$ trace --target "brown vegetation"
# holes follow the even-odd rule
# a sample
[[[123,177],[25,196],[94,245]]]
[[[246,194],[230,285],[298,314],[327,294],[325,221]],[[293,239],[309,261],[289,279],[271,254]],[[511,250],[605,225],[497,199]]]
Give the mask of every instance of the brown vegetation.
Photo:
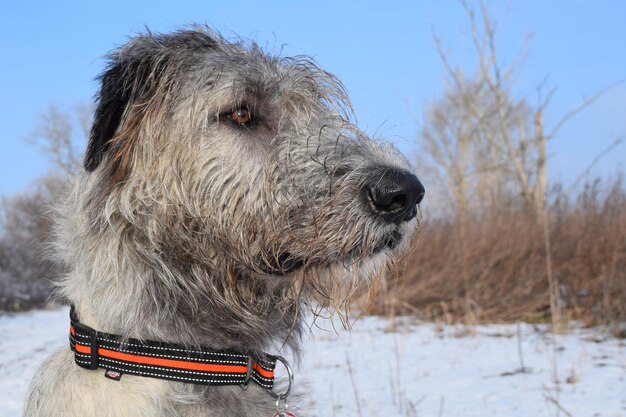
[[[622,324],[626,319],[626,196],[624,180],[620,177],[608,185],[597,181],[586,185],[576,198],[570,198],[565,191],[557,191],[548,208],[550,246],[546,245],[543,223],[514,207],[471,218],[463,225],[458,219],[426,221],[419,243],[406,260],[404,270],[375,307],[377,313],[414,313],[424,318],[449,321],[484,322],[520,320],[533,321],[549,321],[556,306],[563,319],[581,320],[585,325],[605,323]],[[555,283],[556,305],[551,308],[547,253],[551,254],[552,274]]]
[[[424,225],[419,243],[395,276],[401,277],[385,288],[375,305],[375,313],[414,313],[426,319],[472,323],[515,320],[550,321],[556,331],[574,318],[588,325],[607,323],[623,325],[626,321],[626,192],[622,176],[608,184],[597,181],[582,187],[578,178],[574,183],[579,191],[556,189],[548,193],[548,144],[572,117],[589,106],[607,90],[600,91],[556,119],[546,117],[554,90],[545,91],[544,83],[535,86],[537,99],[518,93],[517,80],[527,51],[524,47],[515,59],[504,65],[497,55],[497,24],[482,1],[460,1],[467,15],[475,61],[474,69],[469,72],[453,65],[439,38],[434,39],[447,77],[443,95],[426,106],[418,142],[418,168],[427,185]],[[619,136],[593,161],[592,165],[625,139]],[[576,175],[585,176],[590,168]]]

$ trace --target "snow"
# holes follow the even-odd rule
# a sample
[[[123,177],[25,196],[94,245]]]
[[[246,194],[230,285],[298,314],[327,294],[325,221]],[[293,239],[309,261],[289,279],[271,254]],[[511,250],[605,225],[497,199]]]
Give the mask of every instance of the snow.
[[[319,415],[354,416],[499,416],[524,417],[557,416],[556,403],[575,416],[626,416],[626,346],[623,341],[610,339],[597,343],[594,332],[580,330],[568,335],[552,335],[529,325],[520,325],[521,352],[527,372],[515,372],[521,369],[516,325],[464,326],[445,326],[440,328],[431,324],[414,324],[409,320],[398,320],[394,323],[382,319],[368,318],[356,323],[351,335],[328,333],[316,336],[317,342],[307,353],[304,374],[318,381],[328,381],[314,389]],[[559,382],[555,384],[554,371]]]
[[[438,326],[406,319],[390,320],[368,316],[356,322],[351,333],[341,330],[333,331],[331,322],[318,320],[312,331],[311,339],[305,341],[306,348],[302,364],[295,369],[297,391],[304,390],[314,403],[306,406],[309,415],[376,417],[398,416],[413,417],[432,416],[469,417],[473,416],[524,417],[559,416],[626,417],[626,341],[602,337],[598,331],[577,329],[565,335],[552,335],[540,327],[523,324],[519,329],[514,325],[465,326]],[[16,417],[20,415],[23,401],[30,379],[41,361],[53,351],[67,346],[68,310],[61,309],[0,316],[0,417]],[[521,373],[520,350],[527,370]]]

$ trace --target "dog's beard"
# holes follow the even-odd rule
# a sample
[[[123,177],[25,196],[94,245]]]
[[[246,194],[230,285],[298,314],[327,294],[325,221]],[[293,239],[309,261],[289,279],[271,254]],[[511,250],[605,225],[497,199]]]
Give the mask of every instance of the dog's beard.
[[[259,269],[266,274],[286,276],[305,270],[318,270],[339,266],[348,271],[363,269],[377,269],[376,266],[398,257],[405,251],[413,231],[418,227],[418,221],[412,221],[406,224],[390,226],[383,228],[375,239],[360,236],[347,245],[348,249],[343,251],[337,248],[331,251],[331,255],[322,260],[303,253],[291,252],[287,250],[267,253],[259,258]]]

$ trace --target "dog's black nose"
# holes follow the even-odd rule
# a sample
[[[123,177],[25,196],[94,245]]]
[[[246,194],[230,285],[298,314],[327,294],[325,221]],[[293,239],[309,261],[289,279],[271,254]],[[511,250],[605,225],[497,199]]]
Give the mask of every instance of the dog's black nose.
[[[398,224],[409,221],[415,217],[417,213],[417,209],[416,205],[420,203],[424,196],[425,190],[423,186],[416,176],[406,171],[395,169],[387,168],[371,176],[365,186],[366,199],[370,201],[374,212],[388,223],[394,223]]]

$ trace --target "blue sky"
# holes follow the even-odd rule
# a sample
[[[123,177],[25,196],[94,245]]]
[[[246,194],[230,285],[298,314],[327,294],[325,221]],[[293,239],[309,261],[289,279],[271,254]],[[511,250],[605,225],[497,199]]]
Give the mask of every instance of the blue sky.
[[[13,2],[4,5],[0,18],[0,93],[0,125],[2,129],[0,160],[0,195],[18,191],[47,169],[46,161],[35,148],[24,143],[24,138],[36,123],[37,115],[53,101],[70,110],[75,103],[90,101],[98,88],[93,78],[102,70],[102,56],[145,26],[154,31],[170,31],[190,22],[206,23],[228,36],[238,35],[254,40],[272,50],[282,50],[284,55],[305,54],[314,56],[321,66],[339,76],[346,86],[353,102],[358,122],[365,130],[388,138],[408,155],[418,151],[415,142],[424,105],[441,94],[444,84],[444,74],[432,40],[431,29],[435,29],[455,62],[468,66],[468,24],[458,1],[422,1],[368,2],[363,1],[267,2],[243,0],[235,2],[193,1],[179,2],[156,0],[143,2],[82,0]],[[619,0],[586,1],[576,0],[488,2],[499,21],[501,58],[505,61],[514,57],[526,34],[533,34],[529,57],[517,87],[519,92],[532,94],[535,85],[548,76],[550,85],[558,89],[547,118],[547,124],[604,86],[626,78],[626,2]],[[552,179],[568,183],[574,180],[615,137],[626,135],[626,85],[621,85],[605,95],[593,106],[571,121],[551,144],[550,174]],[[619,169],[626,172],[626,144],[622,144],[592,170],[594,175],[609,175]]]

